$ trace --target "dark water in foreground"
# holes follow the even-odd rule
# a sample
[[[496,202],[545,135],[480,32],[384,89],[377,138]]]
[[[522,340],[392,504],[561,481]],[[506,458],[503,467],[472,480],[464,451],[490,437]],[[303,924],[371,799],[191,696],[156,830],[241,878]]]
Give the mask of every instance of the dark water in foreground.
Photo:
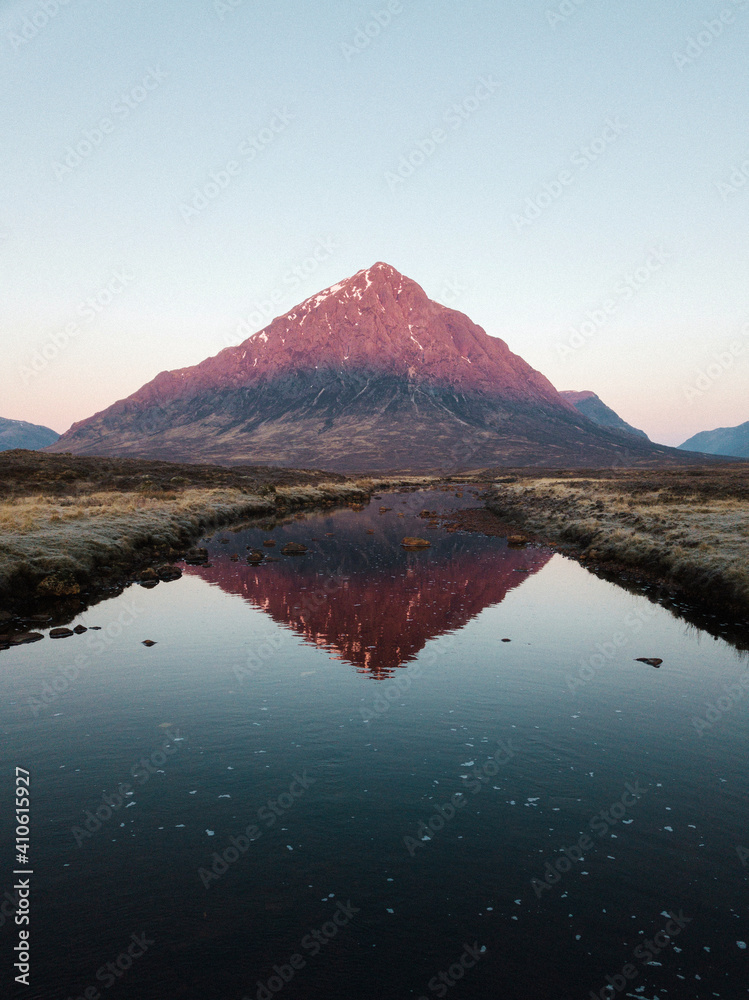
[[[0,653],[1,815],[0,895],[13,887],[13,766],[31,771],[31,987],[14,987],[11,955],[18,929],[1,917],[2,994],[54,1000],[82,997],[212,1000],[448,997],[455,1000],[616,997],[662,1000],[745,997],[748,993],[749,845],[746,756],[749,691],[736,687],[749,665],[735,650],[546,549],[508,549],[504,539],[430,529],[415,513],[475,503],[468,491],[462,501],[445,492],[378,496],[367,509],[309,516],[274,528],[218,532],[208,544],[213,564],[148,592],[137,586],[79,617],[103,630]],[[249,567],[243,555],[271,537],[273,563]],[[407,553],[398,544],[407,533],[427,536],[433,548]],[[284,541],[303,541],[310,551],[298,558],[279,555]],[[637,656],[662,657],[659,670],[634,660]]]

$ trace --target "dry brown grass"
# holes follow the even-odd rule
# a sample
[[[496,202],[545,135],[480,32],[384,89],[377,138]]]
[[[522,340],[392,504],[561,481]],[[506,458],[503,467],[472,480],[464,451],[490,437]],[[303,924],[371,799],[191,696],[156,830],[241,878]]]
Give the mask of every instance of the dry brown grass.
[[[27,599],[45,591],[44,580],[62,580],[71,592],[122,577],[143,564],[176,558],[205,528],[250,517],[281,515],[294,508],[324,506],[367,499],[370,492],[338,476],[327,482],[322,474],[276,469],[244,471],[115,460],[80,459],[16,452],[0,456],[0,529],[0,597]],[[210,486],[226,478],[231,485]],[[50,482],[44,482],[45,469]]]
[[[675,584],[699,600],[723,603],[745,611],[749,605],[749,466],[733,467],[722,470],[621,471],[580,475],[508,477],[493,486],[487,505],[500,517],[553,540],[575,544],[584,561],[605,565],[609,563],[646,573]]]

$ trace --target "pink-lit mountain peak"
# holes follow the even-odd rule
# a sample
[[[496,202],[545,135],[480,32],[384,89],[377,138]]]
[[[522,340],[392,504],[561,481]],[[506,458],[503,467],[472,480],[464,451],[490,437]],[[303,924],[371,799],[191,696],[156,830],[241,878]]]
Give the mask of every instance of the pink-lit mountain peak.
[[[415,470],[506,465],[612,464],[651,457],[654,447],[593,423],[501,339],[489,335],[466,315],[430,299],[419,285],[382,261],[304,300],[243,341],[192,367],[163,372],[127,398],[75,425],[50,449],[85,454],[124,454],[179,460],[242,464],[270,463],[345,471]]]
[[[417,283],[382,261],[305,299],[235,347],[229,348],[194,367],[163,373],[132,397],[137,400],[187,395],[210,388],[238,387],[306,369],[360,370],[403,377],[420,382],[500,395],[508,399],[547,404],[564,409],[570,408],[547,379],[512,352],[502,340],[490,336],[463,314],[431,300]]]

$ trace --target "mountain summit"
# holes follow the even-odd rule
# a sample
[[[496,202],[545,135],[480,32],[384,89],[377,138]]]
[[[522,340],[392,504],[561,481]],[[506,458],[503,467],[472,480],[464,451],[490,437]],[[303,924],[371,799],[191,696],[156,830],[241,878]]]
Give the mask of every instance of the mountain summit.
[[[338,471],[430,470],[491,465],[624,464],[670,451],[633,439],[627,441],[586,419],[537,371],[461,313],[430,300],[419,285],[381,261],[302,302],[236,347],[231,347],[193,367],[163,372],[132,395],[74,426],[49,450],[83,454],[120,455],[232,464],[265,462],[293,466],[316,466]]]

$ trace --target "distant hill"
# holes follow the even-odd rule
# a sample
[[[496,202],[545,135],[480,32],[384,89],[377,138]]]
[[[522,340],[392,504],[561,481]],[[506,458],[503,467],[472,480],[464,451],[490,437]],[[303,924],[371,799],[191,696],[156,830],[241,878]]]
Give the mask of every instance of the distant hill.
[[[17,420],[0,418],[0,452],[15,449],[24,449],[37,450],[48,446],[54,443],[59,439],[60,435],[48,427]]]
[[[683,450],[699,452],[716,455],[733,456],[744,458],[749,458],[749,421],[734,427],[720,428],[709,431],[699,432],[677,447]]]
[[[649,439],[645,432],[634,427],[625,421],[613,410],[609,407],[592,391],[568,391],[560,391],[561,396],[568,400],[578,411],[600,426],[636,436],[647,441]]]

